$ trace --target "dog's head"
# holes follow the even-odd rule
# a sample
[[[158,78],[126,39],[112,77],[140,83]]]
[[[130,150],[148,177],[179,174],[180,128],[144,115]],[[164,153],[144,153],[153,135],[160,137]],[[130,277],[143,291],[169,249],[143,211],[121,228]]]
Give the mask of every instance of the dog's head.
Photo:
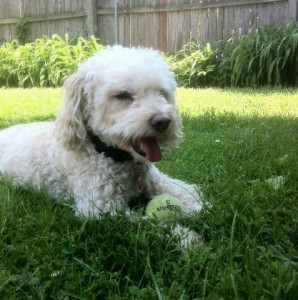
[[[65,93],[64,104],[57,118],[55,132],[57,139],[68,149],[92,149],[92,144],[88,135],[88,130],[109,146],[116,147],[129,152],[137,160],[146,159],[153,162],[161,159],[161,148],[176,147],[182,139],[181,122],[174,100],[176,85],[174,75],[165,59],[158,51],[142,48],[127,48],[116,46],[102,50],[82,64],[76,73],[69,77],[64,83]]]

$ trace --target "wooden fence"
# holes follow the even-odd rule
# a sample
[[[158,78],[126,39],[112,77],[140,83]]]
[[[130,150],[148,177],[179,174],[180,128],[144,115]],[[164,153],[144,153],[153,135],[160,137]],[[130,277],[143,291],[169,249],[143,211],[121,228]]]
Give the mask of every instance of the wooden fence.
[[[0,0],[0,42],[9,41],[17,37],[16,25],[23,19],[27,21],[30,31],[26,32],[29,42],[44,35],[49,36],[55,33],[64,36],[67,32],[70,37],[85,36],[93,34],[100,38],[103,44],[114,44],[118,38],[120,44],[127,46],[135,46],[139,45],[153,47],[165,51],[176,51],[191,40],[197,40],[202,44],[228,39],[233,36],[253,31],[261,25],[273,25],[278,26],[287,22],[291,19],[298,20],[298,0],[161,0],[33,0]],[[117,16],[115,19],[115,5],[117,1]]]

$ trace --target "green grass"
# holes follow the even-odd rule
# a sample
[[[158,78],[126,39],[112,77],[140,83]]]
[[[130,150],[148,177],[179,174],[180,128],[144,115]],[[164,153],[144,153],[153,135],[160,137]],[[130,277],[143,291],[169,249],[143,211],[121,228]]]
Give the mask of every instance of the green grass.
[[[0,91],[0,128],[15,124],[37,121],[54,120],[61,102],[62,93],[60,89],[54,89],[50,88],[44,89],[40,88],[24,89],[10,89],[2,88]]]
[[[123,216],[112,217],[105,214],[101,220],[82,220],[75,217],[70,205],[60,202],[51,202],[46,195],[14,188],[6,180],[0,183],[0,299],[296,299],[298,292],[298,188],[297,145],[298,123],[298,90],[208,89],[197,90],[179,89],[177,99],[184,123],[185,141],[180,149],[165,152],[163,161],[157,165],[161,170],[172,176],[202,185],[206,199],[214,205],[191,218],[185,218],[183,222],[199,232],[205,240],[205,245],[181,252],[176,237],[161,239],[160,234],[166,235],[170,229],[156,226],[149,221],[131,223]],[[0,89],[0,126],[5,127],[11,124],[39,120],[53,120],[60,104],[60,91],[56,89]],[[283,178],[279,186],[272,185],[272,178]]]

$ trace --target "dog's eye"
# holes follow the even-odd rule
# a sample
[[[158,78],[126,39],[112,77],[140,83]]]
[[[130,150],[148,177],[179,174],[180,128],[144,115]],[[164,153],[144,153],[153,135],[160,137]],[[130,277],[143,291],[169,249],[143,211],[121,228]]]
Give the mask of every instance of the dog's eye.
[[[167,92],[168,91],[166,91],[162,89],[160,89],[159,92],[163,97],[167,99],[169,96]]]
[[[116,98],[120,100],[133,100],[133,96],[132,93],[128,92],[129,91],[126,91],[122,92],[116,95]]]

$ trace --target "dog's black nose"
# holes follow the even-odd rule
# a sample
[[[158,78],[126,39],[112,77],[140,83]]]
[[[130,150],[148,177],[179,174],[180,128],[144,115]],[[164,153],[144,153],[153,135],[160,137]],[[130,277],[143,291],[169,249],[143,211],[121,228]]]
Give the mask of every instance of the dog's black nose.
[[[153,128],[158,132],[162,133],[163,132],[168,128],[171,121],[171,119],[167,116],[164,114],[156,114],[150,119],[150,123]]]

